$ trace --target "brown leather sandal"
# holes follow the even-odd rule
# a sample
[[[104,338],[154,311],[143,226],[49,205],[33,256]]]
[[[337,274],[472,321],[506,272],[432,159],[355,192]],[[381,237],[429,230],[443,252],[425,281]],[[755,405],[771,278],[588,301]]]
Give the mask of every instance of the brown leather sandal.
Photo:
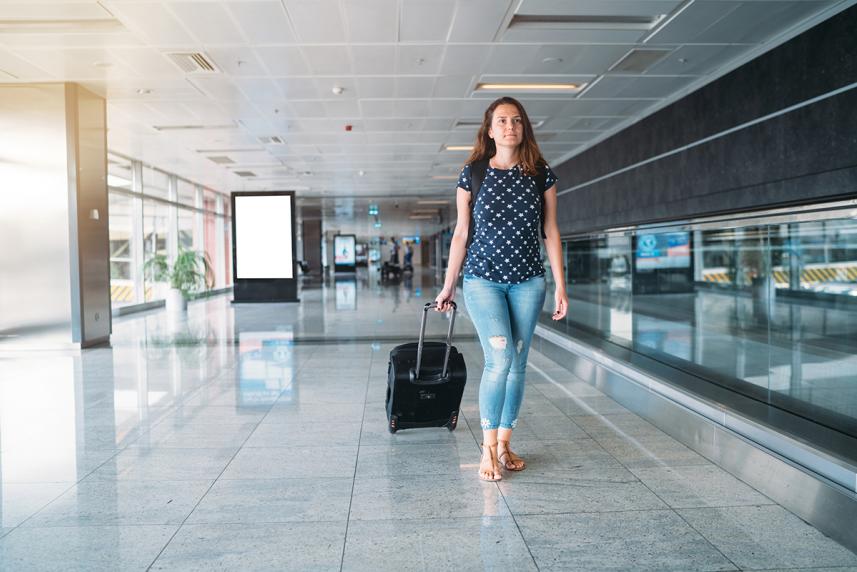
[[[497,443],[485,447],[483,444],[482,451],[482,456],[480,460],[479,471],[479,478],[484,481],[493,482],[502,480],[502,476],[500,470],[499,462],[497,456]],[[484,468],[485,452],[487,449],[491,464],[490,472],[493,473],[493,478],[489,478],[485,475],[489,474],[489,469]]]
[[[498,456],[498,460],[506,470],[513,471],[523,471],[526,467],[526,462],[519,456],[511,451],[509,441],[498,441],[498,444],[503,442],[504,448],[504,452]]]

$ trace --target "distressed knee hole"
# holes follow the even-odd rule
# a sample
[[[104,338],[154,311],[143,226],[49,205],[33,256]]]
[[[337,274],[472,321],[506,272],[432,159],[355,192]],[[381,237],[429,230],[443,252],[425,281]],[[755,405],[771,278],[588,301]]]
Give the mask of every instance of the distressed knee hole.
[[[517,352],[519,355],[522,351],[524,344],[523,340],[519,340],[517,343]]]
[[[496,350],[505,350],[507,343],[506,337],[502,336],[494,336],[489,339],[490,346]]]

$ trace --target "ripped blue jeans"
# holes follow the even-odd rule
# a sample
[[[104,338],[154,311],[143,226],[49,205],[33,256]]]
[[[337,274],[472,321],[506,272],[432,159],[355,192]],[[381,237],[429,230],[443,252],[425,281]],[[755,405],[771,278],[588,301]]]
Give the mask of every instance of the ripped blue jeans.
[[[481,379],[479,394],[481,426],[484,431],[502,428],[512,429],[516,426],[524,391],[525,372],[529,348],[536,324],[544,303],[546,286],[544,276],[537,276],[518,284],[507,284],[494,282],[471,275],[464,275],[463,294],[468,313],[475,326],[483,349],[485,365]]]

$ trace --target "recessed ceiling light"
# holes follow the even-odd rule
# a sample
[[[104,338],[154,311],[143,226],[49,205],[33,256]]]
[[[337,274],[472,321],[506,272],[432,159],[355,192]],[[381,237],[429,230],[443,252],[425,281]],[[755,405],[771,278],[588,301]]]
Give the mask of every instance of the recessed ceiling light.
[[[553,92],[557,91],[576,92],[581,90],[586,84],[562,83],[479,83],[476,87],[476,91],[500,90],[507,91],[548,91]]]
[[[331,90],[333,94],[337,95],[341,95],[345,90],[346,89],[340,86],[334,86]]]
[[[666,16],[662,14],[658,15],[631,16],[627,15],[534,15],[516,14],[512,19],[509,25],[509,29],[518,28],[564,30],[586,29],[591,31],[596,29],[603,30],[651,30]]]
[[[357,176],[363,177],[365,175],[365,171],[361,170],[359,170],[357,174],[359,175]]]
[[[471,151],[473,148],[473,146],[463,145],[448,145],[444,148],[448,151]]]
[[[151,94],[151,89],[143,88],[141,88],[136,90],[136,93],[140,95],[146,95]]]
[[[60,19],[0,19],[0,33],[26,33],[30,34],[41,33],[92,33],[109,32],[124,29],[123,25],[117,19],[70,19],[66,20]]]

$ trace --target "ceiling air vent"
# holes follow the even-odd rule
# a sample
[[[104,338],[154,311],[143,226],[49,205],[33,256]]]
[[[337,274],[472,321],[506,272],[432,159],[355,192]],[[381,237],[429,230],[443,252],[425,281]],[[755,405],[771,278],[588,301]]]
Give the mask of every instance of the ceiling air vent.
[[[561,29],[596,29],[615,30],[619,29],[630,30],[649,30],[654,28],[666,15],[531,15],[517,14],[513,16],[508,28]]]
[[[217,73],[218,71],[214,65],[204,54],[197,52],[176,52],[166,54],[183,72],[191,74],[204,74]]]
[[[243,171],[234,171],[234,174],[238,175],[238,176],[247,178],[250,177],[256,177],[255,173],[251,171],[247,171],[241,170]]]
[[[217,164],[222,165],[234,164],[236,162],[229,157],[224,155],[219,156],[208,156],[207,158]]]
[[[262,136],[257,138],[262,144],[269,145],[281,145],[285,144],[284,140],[278,136]]]
[[[466,129],[477,128],[481,126],[482,120],[457,120],[454,125],[454,129]]]
[[[635,49],[631,50],[611,67],[608,71],[619,72],[627,72],[642,73],[669,54],[672,51],[668,49]]]

